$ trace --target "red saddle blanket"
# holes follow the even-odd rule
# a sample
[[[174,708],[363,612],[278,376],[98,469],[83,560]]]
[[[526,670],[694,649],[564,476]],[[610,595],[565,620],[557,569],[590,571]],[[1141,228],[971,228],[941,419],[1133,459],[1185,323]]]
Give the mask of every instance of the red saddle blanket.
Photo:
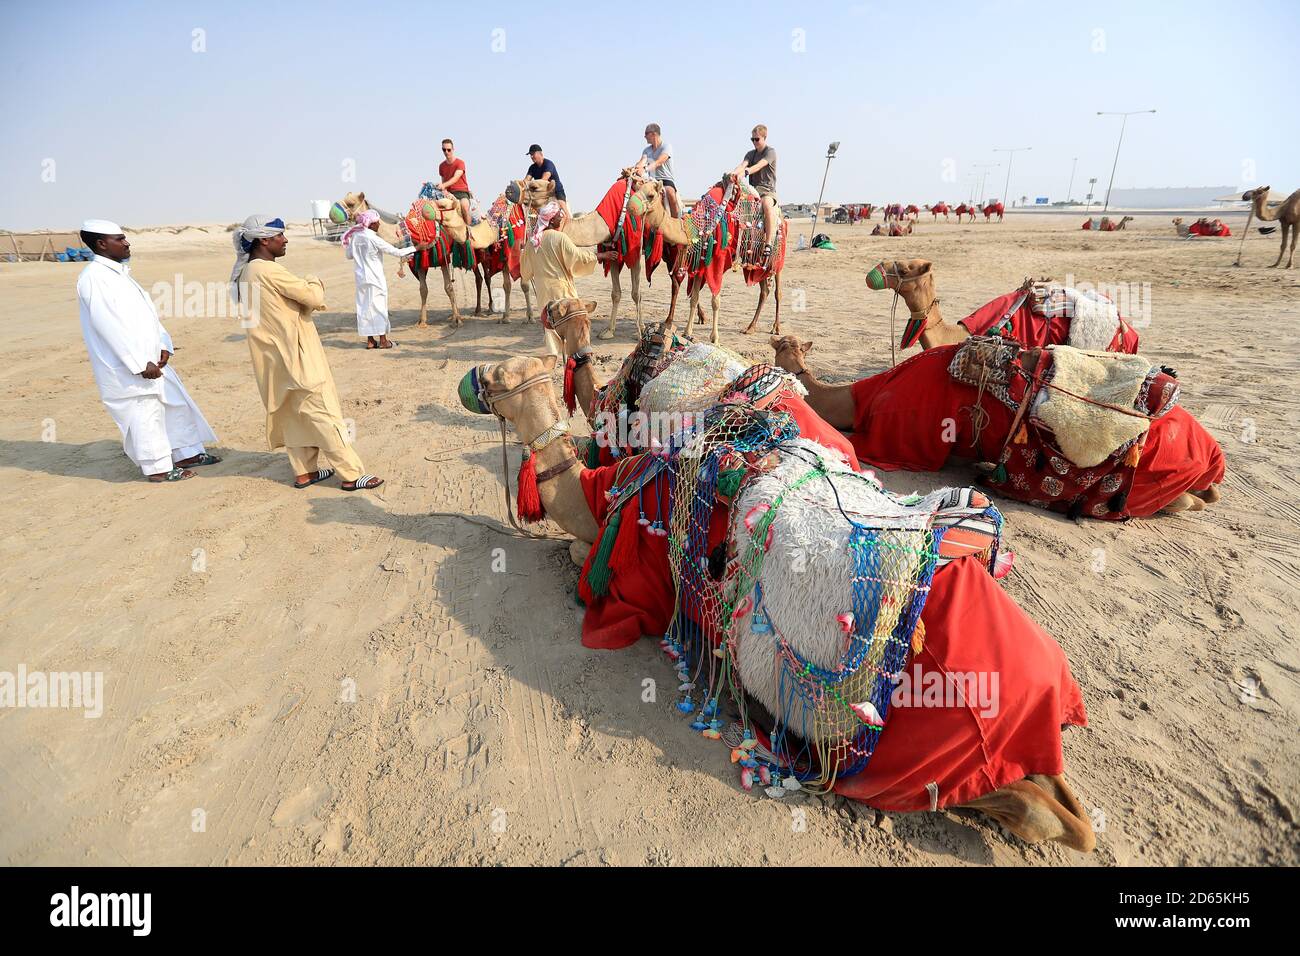
[[[929,349],[882,373],[860,380],[852,386],[856,422],[850,439],[860,460],[884,470],[938,471],[951,457],[995,462],[1012,428],[1015,411],[987,390],[981,398],[976,387],[955,380],[947,371],[958,345]],[[1225,460],[1219,444],[1191,414],[1176,406],[1151,423],[1133,471],[1123,512],[1095,516],[1111,518],[1151,516],[1189,490],[1201,490],[1223,479]],[[1029,429],[1025,443],[1005,445],[1015,454],[1025,449],[1033,453],[1033,462],[1025,462],[1040,479],[1050,473],[1053,450],[1038,430]],[[1059,495],[1035,494],[1007,485],[993,486],[1001,493],[1051,509],[1052,498],[1067,503],[1052,510],[1069,511],[1064,484]],[[971,409],[976,406],[987,416],[977,442]]]

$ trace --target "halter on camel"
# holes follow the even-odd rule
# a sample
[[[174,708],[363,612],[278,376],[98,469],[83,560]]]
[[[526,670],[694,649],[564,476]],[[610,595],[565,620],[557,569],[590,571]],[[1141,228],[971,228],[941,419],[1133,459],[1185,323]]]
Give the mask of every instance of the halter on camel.
[[[895,270],[886,268],[886,263],[882,260],[867,275],[868,288],[878,291],[887,288],[886,278],[893,278],[897,284],[893,289],[895,294],[891,306],[890,340],[891,348],[891,366],[897,364],[894,346],[895,315],[898,302],[901,297],[899,287],[907,282],[917,281],[931,271],[929,267],[919,275],[908,277]],[[916,343],[924,332],[933,326],[929,318],[934,308],[941,301],[936,295],[923,310],[914,311],[909,308],[910,318],[904,328],[899,348],[905,349]]]
[[[485,378],[493,364],[487,363],[471,368],[462,379],[458,389],[461,402],[466,409],[479,414],[493,414],[497,417],[501,436],[503,486],[508,520],[516,532],[524,537],[563,539],[568,537],[532,531],[521,526],[515,516],[516,509],[524,521],[540,521],[545,515],[538,492],[540,485],[566,472],[579,462],[570,443],[568,458],[561,464],[537,474],[533,457],[556,441],[567,438],[569,423],[560,419],[532,439],[524,441],[525,451],[517,480],[517,501],[513,509],[511,503],[505,417],[495,408],[497,404],[540,384],[551,386],[550,371],[529,378],[519,385],[500,393],[491,393]]]
[[[565,406],[570,415],[575,413],[577,405],[575,379],[576,370],[590,362],[592,352],[590,345],[580,347],[573,355],[564,354],[565,363],[562,395]],[[558,328],[579,315],[590,315],[587,309],[576,309],[561,316],[557,320],[552,317],[552,308],[558,302],[567,300],[553,300],[546,303],[541,312],[541,321],[543,328],[558,333]],[[562,351],[564,346],[563,338],[557,335],[560,339]]]

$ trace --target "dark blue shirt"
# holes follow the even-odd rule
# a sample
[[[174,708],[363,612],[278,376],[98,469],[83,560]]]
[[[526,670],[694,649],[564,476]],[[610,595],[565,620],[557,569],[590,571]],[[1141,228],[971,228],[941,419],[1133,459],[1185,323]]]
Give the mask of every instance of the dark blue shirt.
[[[549,172],[551,179],[555,184],[557,199],[566,199],[564,190],[554,163],[549,159],[544,159],[540,165],[535,163],[530,164],[526,174],[528,178],[541,179],[544,173]]]

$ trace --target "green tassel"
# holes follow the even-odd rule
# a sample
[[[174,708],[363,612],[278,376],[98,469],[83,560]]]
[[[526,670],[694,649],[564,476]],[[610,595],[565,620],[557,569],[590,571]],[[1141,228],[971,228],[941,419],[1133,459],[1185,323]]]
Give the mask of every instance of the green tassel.
[[[587,578],[592,594],[598,597],[605,596],[608,592],[612,571],[610,567],[610,559],[618,533],[621,520],[621,509],[613,511],[609,516],[596,553],[592,558]]]
[[[600,451],[598,443],[594,437],[589,440],[586,457],[586,465],[590,468],[595,468],[600,466]]]
[[[725,498],[730,499],[734,498],[738,491],[745,471],[742,467],[723,471],[719,474],[716,485],[717,491]]]
[[[1004,464],[999,464],[995,470],[992,477],[992,482],[996,484],[1001,484],[1006,482],[1008,478],[1008,474]]]

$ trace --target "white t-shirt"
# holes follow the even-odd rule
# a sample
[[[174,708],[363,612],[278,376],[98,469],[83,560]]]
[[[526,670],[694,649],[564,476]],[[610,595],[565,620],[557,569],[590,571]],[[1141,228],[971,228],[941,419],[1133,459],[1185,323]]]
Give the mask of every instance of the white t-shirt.
[[[647,168],[654,162],[666,155],[667,159],[663,164],[653,170],[651,174],[656,180],[662,181],[667,180],[675,182],[672,166],[672,158],[673,151],[670,144],[662,140],[657,150],[652,146],[647,145],[642,154]]]

